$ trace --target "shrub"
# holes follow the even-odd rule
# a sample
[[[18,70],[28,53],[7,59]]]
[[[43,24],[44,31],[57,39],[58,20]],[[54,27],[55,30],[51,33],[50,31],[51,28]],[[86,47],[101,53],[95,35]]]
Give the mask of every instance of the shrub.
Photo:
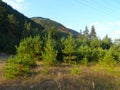
[[[36,62],[36,54],[39,55],[40,51],[40,49],[41,45],[39,36],[35,36],[34,38],[30,37],[25,39],[20,42],[20,46],[18,47],[17,48],[17,53],[14,57],[10,57],[7,62],[4,68],[4,72],[6,77],[9,78],[15,78],[23,76],[28,76],[31,72],[30,68],[31,69],[37,65]]]
[[[83,65],[88,66],[88,59],[86,57],[84,58],[83,59],[81,62]]]
[[[112,50],[108,50],[108,51],[105,55],[102,60],[99,61],[99,63],[107,67],[112,67],[116,65],[117,63],[117,61],[116,61]]]
[[[34,36],[36,37],[31,38],[33,37],[30,37],[23,39],[20,43],[19,47],[17,47],[17,54],[21,54],[19,55],[24,56],[24,54],[28,54],[32,57],[31,58],[37,59],[35,60],[39,60],[41,55],[42,45],[42,41],[40,40],[40,36]]]
[[[53,65],[53,66],[57,64],[57,58],[56,60],[57,54],[57,50],[55,49],[56,45],[56,42],[51,38],[51,34],[49,32],[48,37],[44,38],[46,39],[45,48],[44,46],[44,51],[42,52],[42,56],[43,62],[45,66],[49,66]]]
[[[76,60],[75,50],[77,45],[76,46],[75,40],[72,35],[71,33],[68,37],[69,38],[64,39],[66,38],[62,38],[61,41],[63,45],[63,50],[62,50],[64,54],[64,58],[63,56],[64,59],[64,62],[68,63],[72,63],[71,62]]]
[[[71,74],[73,75],[77,75],[81,73],[79,66],[75,63],[74,63],[72,68],[71,69]]]
[[[18,56],[14,56],[16,57],[10,57],[7,62],[4,68],[4,70],[5,74],[4,72],[5,77],[10,78],[15,78],[28,75],[30,74],[30,68],[29,64],[27,64],[28,61],[26,60],[30,59],[28,57],[24,57],[20,59]]]

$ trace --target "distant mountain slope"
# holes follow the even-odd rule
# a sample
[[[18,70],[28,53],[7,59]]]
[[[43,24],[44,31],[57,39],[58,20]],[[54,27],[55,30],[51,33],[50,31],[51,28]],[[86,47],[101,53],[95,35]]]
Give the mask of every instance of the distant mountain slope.
[[[0,1],[0,52],[11,53],[15,53],[16,49],[15,46],[19,45],[20,40],[26,37],[33,36],[37,35],[35,34],[43,35],[47,33],[45,32],[51,30],[51,28],[55,27],[56,29],[54,30],[57,30],[57,35],[56,33],[57,38],[65,37],[65,36],[69,34],[69,32],[74,33],[72,34],[76,37],[78,34],[79,33],[75,31],[67,28],[61,24],[49,19],[39,17],[29,18],[25,16],[16,10],[14,9],[9,5],[8,5],[1,0]]]
[[[78,34],[79,33],[71,29],[67,28],[61,24],[55,21],[51,20],[47,18],[39,17],[34,17],[30,19],[32,19],[32,20],[41,25],[46,29],[50,30],[50,28],[55,27],[59,32],[67,34],[72,33],[76,38]]]
[[[17,11],[10,6],[0,0],[0,52],[5,52],[10,53],[15,52],[15,45],[18,45],[20,40],[25,37],[30,36],[28,35],[33,35],[38,34],[38,32],[40,33],[44,28],[39,24],[36,23],[30,19],[26,17],[22,14]]]

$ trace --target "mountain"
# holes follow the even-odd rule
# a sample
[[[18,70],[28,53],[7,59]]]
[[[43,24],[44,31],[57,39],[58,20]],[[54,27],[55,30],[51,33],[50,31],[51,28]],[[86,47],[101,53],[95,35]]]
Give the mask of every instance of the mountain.
[[[40,34],[38,35],[43,35],[49,32],[50,30],[58,39],[62,37],[66,37],[69,33],[73,33],[74,37],[77,37],[78,34],[79,33],[71,29],[67,28],[61,24],[57,22],[46,18],[38,17],[29,18],[25,16],[16,10],[14,9],[9,5],[1,0],[0,1],[0,52],[11,53],[15,53],[16,51],[15,45],[16,46],[18,46],[20,41],[25,38],[30,36],[34,36]]]
[[[14,9],[10,6],[0,0],[0,52],[4,52],[11,53],[15,52],[15,45],[18,45],[20,40],[24,38],[32,35],[33,37],[36,34],[40,33],[40,32],[45,28],[43,27],[39,24],[36,23],[22,14],[18,12],[18,11]]]
[[[74,30],[67,28],[61,24],[57,22],[47,18],[39,17],[33,17],[30,19],[41,25],[47,30],[51,30],[51,28],[55,27],[57,31],[58,29],[59,33],[67,34],[72,33],[74,37],[77,37],[78,36],[78,32],[77,32]]]

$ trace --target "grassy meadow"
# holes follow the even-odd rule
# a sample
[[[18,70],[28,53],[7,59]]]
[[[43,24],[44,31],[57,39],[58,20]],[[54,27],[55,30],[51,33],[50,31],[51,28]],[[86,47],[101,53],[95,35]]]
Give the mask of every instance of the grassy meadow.
[[[111,68],[106,68],[103,66],[93,63],[86,66],[84,65],[71,65],[63,63],[62,63],[56,67],[44,67],[43,63],[39,61],[37,63],[37,67],[33,69],[34,74],[33,72],[32,76],[28,77],[24,77],[15,79],[6,79],[3,74],[2,69],[5,64],[5,61],[2,60],[0,63],[0,90],[120,90],[120,67],[118,67],[118,66],[113,69]]]

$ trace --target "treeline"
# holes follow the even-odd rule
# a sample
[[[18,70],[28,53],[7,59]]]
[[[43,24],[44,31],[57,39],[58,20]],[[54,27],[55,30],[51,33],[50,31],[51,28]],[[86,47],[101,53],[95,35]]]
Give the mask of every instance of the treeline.
[[[40,33],[44,28],[40,25],[36,23],[30,19],[26,17],[22,14],[17,11],[10,6],[0,0],[0,52],[11,53],[15,53],[16,49],[15,50],[15,45],[17,46],[19,44],[20,40],[31,35],[32,36],[33,36]]]
[[[63,62],[68,64],[72,64],[74,63],[88,65],[89,62],[94,62],[102,64],[106,66],[110,66],[111,67],[115,65],[119,64],[120,60],[120,53],[119,55],[120,49],[120,41],[118,40],[117,40],[114,42],[112,42],[110,38],[106,35],[103,39],[99,39],[96,34],[94,26],[92,26],[90,33],[86,26],[85,30],[82,32],[80,32],[79,36],[76,38],[75,39],[71,33],[70,33],[67,38],[65,37],[60,38],[58,39],[55,32],[53,33],[54,30],[51,30],[43,36],[37,35],[33,37],[29,37],[22,39],[19,45],[16,49],[17,49],[17,54],[8,60],[4,70],[5,70],[5,73],[6,77],[11,78],[15,78],[21,76],[29,75],[33,72],[30,71],[37,65],[36,62],[37,61],[42,61],[45,67],[54,66],[56,66],[61,63]]]

